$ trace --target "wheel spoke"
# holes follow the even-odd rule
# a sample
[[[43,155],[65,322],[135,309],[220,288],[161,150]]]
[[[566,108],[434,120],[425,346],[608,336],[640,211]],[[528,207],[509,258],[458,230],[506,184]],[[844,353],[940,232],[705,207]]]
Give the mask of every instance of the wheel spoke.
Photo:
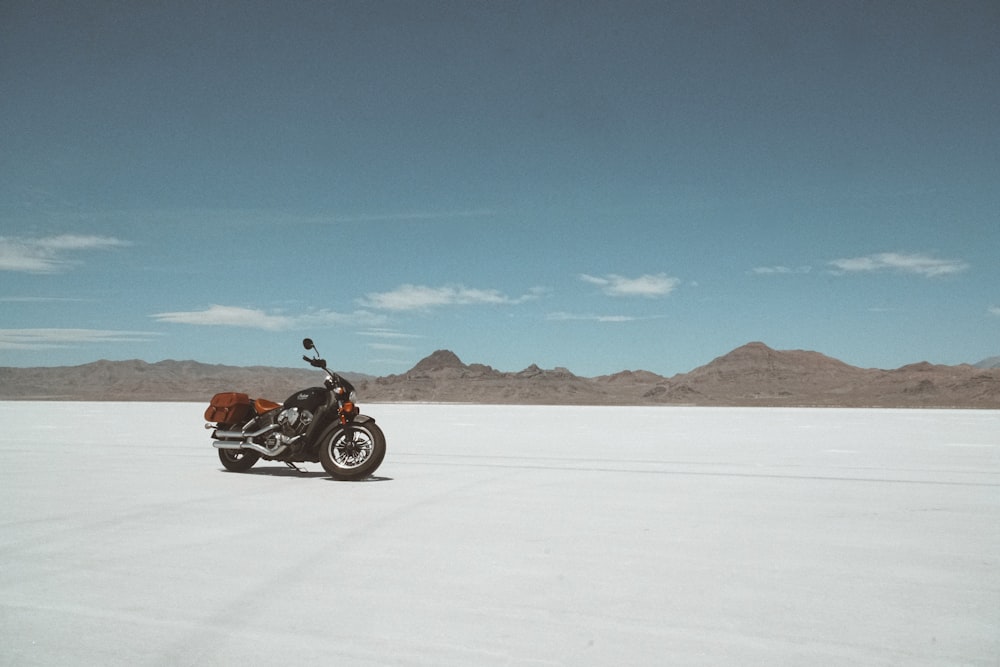
[[[365,463],[370,456],[373,449],[372,439],[360,431],[354,431],[352,441],[342,436],[332,447],[332,458],[338,466],[346,468],[355,468]]]
[[[325,470],[336,479],[345,480],[360,479],[372,473],[380,465],[385,454],[385,441],[380,429],[374,424],[360,422],[344,427],[340,425],[331,426],[324,436],[323,445],[320,451],[320,459]]]

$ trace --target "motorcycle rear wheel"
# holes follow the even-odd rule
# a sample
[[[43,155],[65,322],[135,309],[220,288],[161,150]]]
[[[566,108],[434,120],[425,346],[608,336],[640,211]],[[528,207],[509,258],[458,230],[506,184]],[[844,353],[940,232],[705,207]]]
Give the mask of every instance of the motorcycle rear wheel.
[[[260,454],[249,450],[218,449],[218,454],[221,464],[228,470],[234,472],[244,472],[253,467],[260,458]]]
[[[381,464],[386,452],[386,444],[383,432],[373,421],[352,424],[350,430],[353,436],[348,440],[344,426],[336,424],[324,431],[319,440],[320,462],[328,474],[335,479],[345,481],[359,480],[371,476]]]

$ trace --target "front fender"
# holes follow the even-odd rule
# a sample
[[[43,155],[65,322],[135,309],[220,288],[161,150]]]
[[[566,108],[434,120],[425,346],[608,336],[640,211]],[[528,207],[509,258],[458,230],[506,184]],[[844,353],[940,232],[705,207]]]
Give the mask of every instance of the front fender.
[[[324,412],[320,419],[315,420],[310,426],[307,432],[305,440],[311,446],[316,446],[318,437],[328,428],[333,425],[339,425],[339,418],[337,414],[337,410],[334,408]],[[375,419],[370,416],[362,414],[358,414],[346,425],[348,428],[353,424],[375,423]]]

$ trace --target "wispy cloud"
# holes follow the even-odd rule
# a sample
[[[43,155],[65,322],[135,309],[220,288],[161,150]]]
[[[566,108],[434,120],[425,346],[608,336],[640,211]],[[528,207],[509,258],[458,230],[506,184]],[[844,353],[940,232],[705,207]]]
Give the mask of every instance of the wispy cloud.
[[[423,336],[416,334],[403,333],[392,329],[380,328],[375,328],[364,331],[359,331],[358,334],[364,336],[386,339],[412,339],[423,338]]]
[[[367,343],[365,346],[372,350],[398,352],[403,351],[411,351],[413,348],[409,346],[386,343]]]
[[[496,211],[489,209],[460,209],[447,211],[419,211],[373,214],[339,215],[328,218],[317,218],[316,221],[343,223],[363,223],[421,221],[428,221],[452,219],[495,217]]]
[[[86,235],[65,234],[38,238],[0,237],[0,271],[7,271],[46,274],[69,270],[76,262],[72,258],[74,254],[87,251],[112,249],[132,245],[128,242],[112,237]]]
[[[377,339],[381,341],[403,341],[423,338],[423,336],[401,332],[392,329],[384,328],[373,328],[371,329],[357,332],[359,335]],[[396,342],[370,342],[365,344],[369,349],[373,350],[389,352],[408,352],[413,350],[413,347]]]
[[[202,326],[222,326],[259,329],[270,331],[287,330],[312,326],[332,326],[339,325],[372,326],[385,322],[382,316],[364,311],[347,314],[326,310],[320,310],[294,315],[251,308],[214,304],[203,310],[156,313],[149,317],[161,322]]]
[[[511,297],[495,289],[484,289],[470,288],[460,285],[433,287],[422,285],[404,284],[391,291],[367,294],[360,302],[363,306],[381,310],[400,311],[428,310],[434,308],[452,306],[485,305],[513,305],[538,298],[541,290],[530,290],[527,294],[517,297]]]
[[[277,314],[270,314],[262,310],[240,307],[217,305],[212,305],[208,308],[200,311],[184,311],[160,313],[151,315],[152,318],[162,322],[203,326],[224,326],[263,329],[264,330],[281,330],[291,328],[293,320],[288,316]]]
[[[779,265],[780,266],[765,266],[753,268],[750,272],[756,275],[779,275],[802,274],[809,274],[813,268],[810,266],[789,267]]]
[[[629,278],[615,274],[610,274],[603,276],[594,276],[582,273],[579,278],[584,281],[601,287],[603,292],[608,295],[618,297],[639,297],[654,298],[667,296],[679,286],[681,281],[677,278],[667,276],[665,273],[647,274],[634,278]]]
[[[79,298],[61,297],[19,296],[12,296],[10,297],[0,297],[0,302],[9,303],[40,303],[63,302],[83,302],[87,300]]]
[[[995,316],[1000,316],[1000,306],[990,306],[988,309],[988,313]]]
[[[640,318],[632,316],[620,315],[579,314],[561,311],[558,311],[547,314],[546,319],[550,321],[584,321],[604,323],[617,323],[632,322],[641,319],[649,319],[647,318]]]
[[[965,261],[954,259],[940,259],[917,253],[881,253],[858,257],[837,259],[829,262],[836,274],[855,273],[867,273],[885,271],[893,271],[921,275],[927,277],[936,277],[954,274],[967,270],[969,266]]]
[[[37,329],[0,329],[0,349],[13,350],[32,350],[74,347],[91,344],[148,342],[161,335],[153,332],[85,329],[35,328]]]
[[[243,228],[309,226],[340,225],[348,224],[360,226],[384,223],[430,223],[494,218],[499,214],[495,209],[467,207],[463,208],[436,210],[401,210],[397,211],[340,213],[329,211],[306,215],[279,208],[185,208],[129,210],[115,211],[102,209],[102,216],[114,215],[122,224],[137,218],[165,225],[211,225]]]

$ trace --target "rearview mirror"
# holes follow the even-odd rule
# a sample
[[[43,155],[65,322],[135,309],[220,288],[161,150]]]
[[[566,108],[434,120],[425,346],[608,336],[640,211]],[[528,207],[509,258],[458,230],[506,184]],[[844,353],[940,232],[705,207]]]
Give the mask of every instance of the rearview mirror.
[[[305,338],[302,342],[303,346],[306,350],[310,350],[314,349],[314,344],[311,338]]]

